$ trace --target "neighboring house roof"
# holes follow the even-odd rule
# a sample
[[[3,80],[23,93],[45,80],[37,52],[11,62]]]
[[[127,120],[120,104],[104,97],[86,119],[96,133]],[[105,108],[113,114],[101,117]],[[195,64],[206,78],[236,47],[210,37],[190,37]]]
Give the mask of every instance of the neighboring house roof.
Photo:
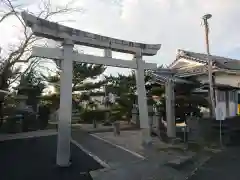
[[[160,68],[156,71],[152,71],[150,75],[151,75],[153,82],[151,83],[156,83],[163,84],[168,80],[170,79],[174,81],[176,83],[188,84],[192,84],[195,82],[189,81],[180,77],[176,76],[176,72],[170,69],[162,69]]]
[[[174,68],[173,66],[180,58],[184,58],[190,60],[207,65],[208,63],[208,58],[207,54],[201,53],[197,53],[189,51],[179,49],[177,52],[177,55],[175,61],[168,67],[170,68]],[[219,68],[223,69],[234,70],[240,70],[240,61],[235,59],[228,58],[214,55],[210,55],[210,57],[212,60],[214,65]]]
[[[165,82],[170,79],[176,84],[191,84],[193,85],[197,83],[194,81],[188,80],[182,77],[179,77],[178,74],[174,74],[163,72],[162,73],[159,69],[158,71],[153,71],[151,75],[152,79],[152,80],[148,85],[158,84],[163,85],[165,85]],[[222,84],[216,84],[215,83],[214,88],[222,90],[239,90],[240,88],[231,86],[230,85]],[[203,83],[200,88],[196,89],[195,93],[201,93],[205,92],[204,90],[209,88],[209,87],[208,83]]]
[[[216,89],[223,90],[239,90],[240,88],[238,87],[234,87],[230,85],[225,84],[215,83],[213,87]],[[203,84],[202,83],[201,89],[209,89],[209,84],[207,83]]]
[[[152,78],[152,80],[151,84],[160,84],[164,85],[164,84],[167,80],[171,79],[177,84],[195,84],[196,82],[189,80],[188,81],[185,77],[196,75],[205,74],[209,71],[206,65],[208,64],[208,58],[207,54],[199,53],[192,52],[183,50],[178,50],[176,60],[167,68],[169,69],[159,68],[155,71],[149,71]],[[209,57],[212,58],[213,62],[213,72],[222,72],[233,73],[231,72],[237,73],[235,72],[240,73],[240,61],[228,58],[212,55]],[[216,88],[232,89],[233,87],[220,84],[219,84],[215,86],[217,87]],[[204,87],[199,88],[203,90]]]

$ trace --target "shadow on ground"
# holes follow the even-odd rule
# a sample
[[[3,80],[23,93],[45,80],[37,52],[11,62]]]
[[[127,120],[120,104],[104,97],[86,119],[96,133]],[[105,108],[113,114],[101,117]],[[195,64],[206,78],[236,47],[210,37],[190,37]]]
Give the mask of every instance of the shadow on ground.
[[[96,162],[96,161],[86,154],[73,144],[71,145],[72,163],[71,167],[63,169],[56,166],[56,154],[57,136],[47,136],[49,137],[32,138],[28,139],[12,140],[0,142],[0,168],[1,180],[35,180],[52,179],[65,180],[90,180],[92,179],[89,174],[89,171],[97,170],[103,167]]]

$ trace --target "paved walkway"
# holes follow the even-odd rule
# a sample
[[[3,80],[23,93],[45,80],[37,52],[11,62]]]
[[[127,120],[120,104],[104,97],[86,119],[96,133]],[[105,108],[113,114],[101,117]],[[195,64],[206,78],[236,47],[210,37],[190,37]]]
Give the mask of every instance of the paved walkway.
[[[135,152],[145,158],[150,159],[152,160],[150,161],[156,161],[160,164],[165,164],[165,163],[174,159],[179,156],[186,155],[182,152],[184,151],[179,151],[179,152],[171,150],[170,146],[160,141],[157,137],[153,139],[153,143],[154,145],[149,148],[146,148],[142,147],[142,135],[140,130],[134,130],[132,131],[121,131],[121,132],[120,136],[114,136],[113,133],[114,132],[95,133],[91,135],[95,137],[102,139],[109,142],[110,143],[115,144],[133,152]]]
[[[133,131],[121,131],[119,136],[115,136],[114,137],[113,132],[95,133],[91,136],[102,138],[100,139],[104,139],[114,144],[116,144],[132,151],[134,151],[142,155],[144,155],[144,150],[141,145],[142,144],[141,131],[137,130]]]
[[[82,147],[90,152],[102,160],[111,167],[119,166],[120,165],[134,162],[141,161],[142,159],[122,149],[103,141],[96,138],[85,132],[78,130],[72,132],[72,139],[73,139],[79,143]]]
[[[102,160],[109,165],[110,168],[107,168],[103,170],[92,171],[91,173],[93,180],[113,180],[111,179],[120,180],[140,180],[138,179],[146,180],[152,178],[166,180],[174,179],[179,180],[183,180],[185,177],[185,175],[170,166],[166,165],[166,163],[172,160],[179,160],[178,164],[183,162],[179,158],[183,158],[187,159],[191,158],[188,153],[180,152],[179,153],[166,149],[162,151],[158,149],[153,146],[143,148],[141,144],[142,144],[141,131],[121,131],[121,136],[114,136],[112,132],[99,133],[89,134],[85,133],[80,130],[75,130],[77,131],[72,131],[72,138],[80,144],[81,146],[100,158]]]
[[[203,180],[207,179],[224,180],[239,180],[240,178],[240,147],[234,147],[227,149],[227,150],[215,155],[215,156],[211,158],[211,160],[199,169],[196,173],[196,174],[191,177],[190,180]]]

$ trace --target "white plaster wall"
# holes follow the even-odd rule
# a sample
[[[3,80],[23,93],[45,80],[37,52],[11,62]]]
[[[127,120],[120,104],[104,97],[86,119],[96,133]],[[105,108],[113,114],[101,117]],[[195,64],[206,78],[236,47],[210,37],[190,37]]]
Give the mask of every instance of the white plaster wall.
[[[216,83],[230,85],[236,87],[240,87],[240,75],[234,75],[220,74],[216,76],[215,81]]]
[[[230,85],[236,87],[240,87],[240,75],[236,75],[222,74],[217,74],[215,77],[215,83],[219,84],[223,84]],[[209,82],[208,81],[208,76],[206,75],[199,75],[197,78],[200,82],[205,83]]]

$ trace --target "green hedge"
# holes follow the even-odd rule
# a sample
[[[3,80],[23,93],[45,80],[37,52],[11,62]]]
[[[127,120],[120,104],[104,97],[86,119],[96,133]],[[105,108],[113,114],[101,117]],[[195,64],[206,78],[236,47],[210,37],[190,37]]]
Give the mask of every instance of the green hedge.
[[[119,110],[114,110],[116,111],[112,111],[110,114],[110,121],[113,121],[122,120],[122,118],[124,114],[125,113],[123,113]]]
[[[110,111],[108,110],[83,110],[80,114],[80,116],[81,120],[87,123],[92,123],[94,119],[97,121],[101,121],[105,120],[106,113]]]

